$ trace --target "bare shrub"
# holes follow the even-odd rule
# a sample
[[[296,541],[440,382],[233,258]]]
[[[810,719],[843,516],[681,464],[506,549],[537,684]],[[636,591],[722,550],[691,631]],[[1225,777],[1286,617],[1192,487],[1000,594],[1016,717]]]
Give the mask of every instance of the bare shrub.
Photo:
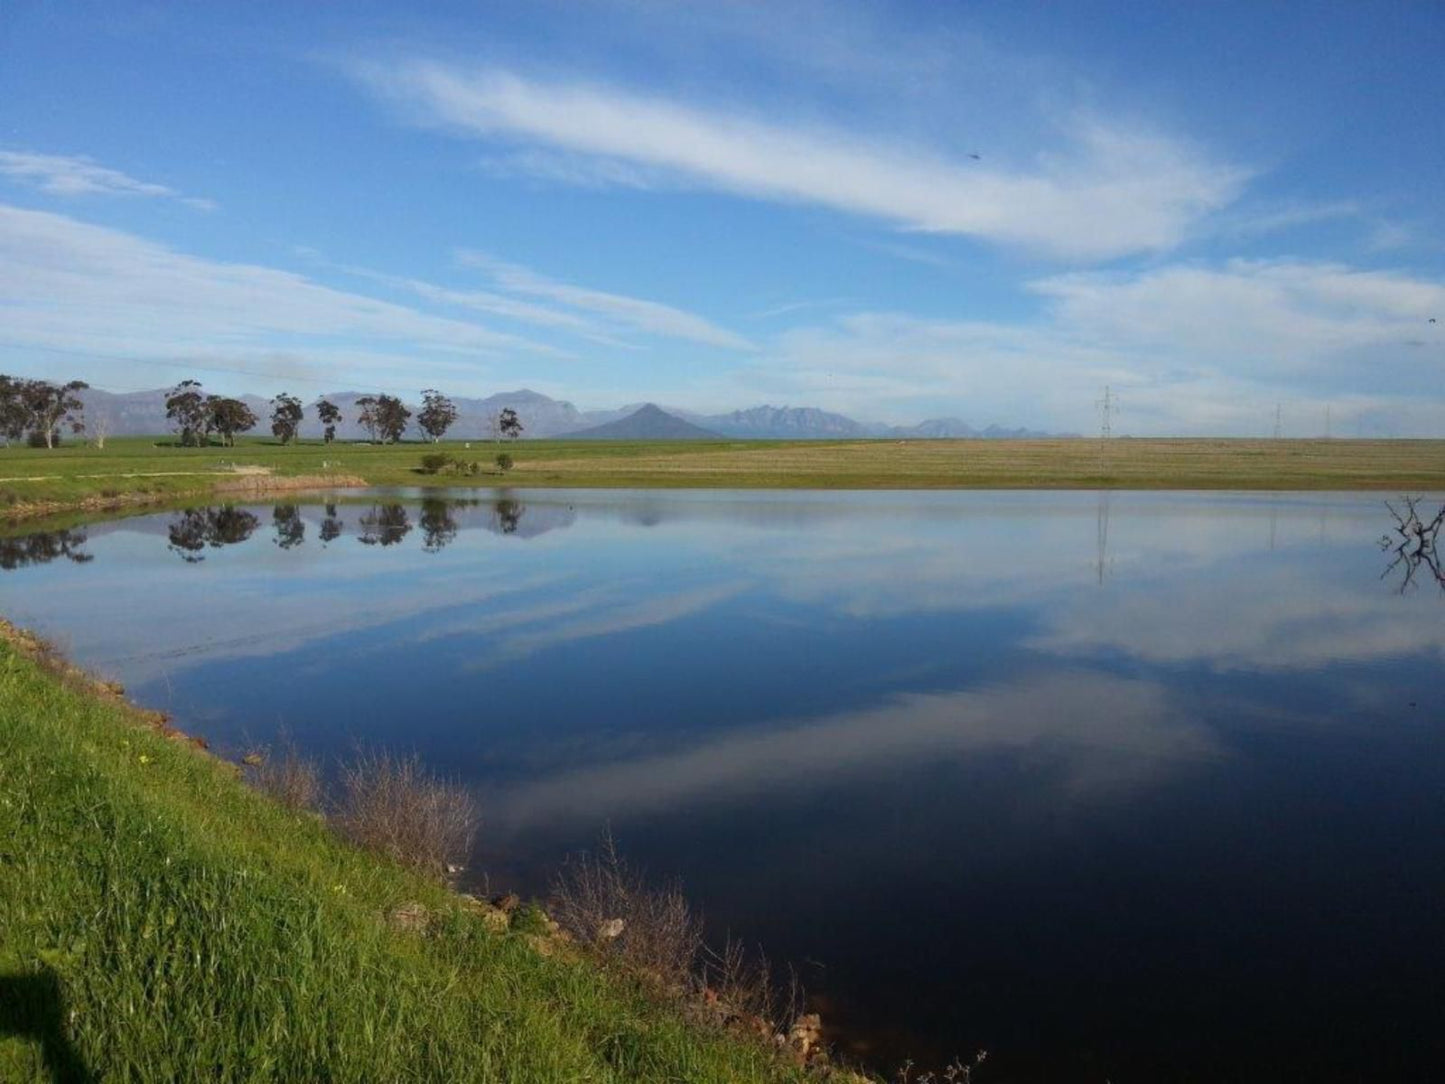
[[[796,972],[790,967],[784,982],[775,974],[769,959],[757,948],[749,950],[741,941],[728,937],[719,951],[706,946],[702,953],[698,978],[707,994],[708,1003],[715,1005],[723,1018],[762,1023],[769,1034],[787,1031],[794,1022],[800,1019],[805,1007],[805,996]]]
[[[437,777],[422,767],[417,757],[399,757],[383,751],[362,750],[351,764],[342,767],[336,821],[342,832],[358,844],[421,871],[443,877],[451,866],[464,862],[472,844],[478,820],[475,802],[465,788]]]
[[[321,796],[320,772],[316,764],[302,756],[290,736],[284,734],[279,738],[279,749],[264,748],[253,750],[245,759],[248,777],[253,786],[267,794],[290,811],[317,809]]]
[[[554,879],[549,910],[558,924],[580,943],[591,946],[636,973],[654,979],[668,989],[687,990],[693,986],[693,972],[702,944],[701,925],[676,884],[649,888],[640,872],[633,869],[619,855],[611,835],[606,835],[597,854],[583,853],[571,856]]]
[[[944,1069],[936,1071],[925,1071],[918,1077],[913,1076],[914,1063],[910,1060],[898,1069],[895,1078],[896,1084],[971,1084],[974,1072],[979,1069],[989,1056],[987,1050],[979,1050],[971,1060],[966,1061],[956,1056]]]

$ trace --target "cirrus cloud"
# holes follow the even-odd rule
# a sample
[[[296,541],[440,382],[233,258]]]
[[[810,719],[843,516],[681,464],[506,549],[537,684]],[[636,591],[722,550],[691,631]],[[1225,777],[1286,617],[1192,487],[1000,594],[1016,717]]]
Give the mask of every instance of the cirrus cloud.
[[[1095,116],[1074,115],[1030,161],[999,165],[812,125],[765,120],[754,113],[703,109],[594,84],[542,82],[496,68],[470,68],[421,58],[383,64],[352,64],[351,72],[373,91],[406,107],[419,122],[483,138],[515,141],[653,171],[699,186],[755,198],[808,203],[883,220],[905,229],[962,235],[1069,260],[1095,260],[1173,248],[1200,219],[1234,200],[1249,175],[1245,169],[1215,160],[1183,140]]]
[[[0,150],[0,174],[31,185],[48,194],[64,196],[105,195],[158,197],[173,198],[200,210],[213,210],[216,205],[212,200],[186,196],[167,186],[138,180],[120,171],[100,165],[87,156],[63,156],[24,151]]]

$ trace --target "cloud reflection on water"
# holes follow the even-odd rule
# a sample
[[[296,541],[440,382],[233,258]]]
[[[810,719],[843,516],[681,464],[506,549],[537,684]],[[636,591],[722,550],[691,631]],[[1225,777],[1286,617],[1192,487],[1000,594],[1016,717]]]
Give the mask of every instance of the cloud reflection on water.
[[[500,793],[492,800],[493,819],[504,828],[521,829],[533,823],[594,825],[615,818],[674,813],[697,803],[745,802],[763,794],[831,786],[850,774],[879,776],[923,762],[963,758],[983,752],[1010,751],[1053,762],[1060,770],[1059,795],[1078,799],[1108,789],[1145,784],[1179,767],[1220,754],[1209,732],[1166,702],[1168,692],[1153,683],[1081,671],[1055,671],[1010,684],[951,693],[905,695],[883,705],[825,717],[734,731],[683,750],[557,773]]]
[[[1220,670],[1299,669],[1445,648],[1436,599],[1396,598],[1373,579],[1382,504],[1374,496],[1115,494],[1106,499],[1087,493],[835,494],[515,492],[496,500],[352,503],[271,513],[280,546],[259,545],[272,532],[195,532],[194,524],[260,518],[267,509],[210,510],[133,519],[91,528],[89,576],[105,576],[104,597],[73,571],[28,568],[6,583],[11,612],[63,637],[80,657],[141,683],[228,659],[283,654],[320,641],[390,627],[414,645],[452,636],[480,641],[461,673],[544,654],[560,647],[688,621],[721,607],[747,606],[747,623],[809,628],[820,618],[865,623],[1003,609],[1028,616],[1034,627],[1016,646],[1080,664],[1092,657],[1121,654],[1144,664],[1201,664]],[[206,557],[204,607],[187,604],[202,581],[164,552],[167,535],[174,552]],[[355,546],[385,534],[388,546]]]

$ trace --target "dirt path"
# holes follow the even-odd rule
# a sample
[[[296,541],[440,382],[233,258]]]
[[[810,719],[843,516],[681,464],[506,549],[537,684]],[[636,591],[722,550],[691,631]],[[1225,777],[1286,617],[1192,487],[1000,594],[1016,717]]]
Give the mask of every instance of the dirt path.
[[[23,476],[0,477],[0,482],[33,482],[62,480],[66,478],[83,478],[90,479],[189,476],[209,476],[226,477],[252,475],[270,472],[268,468],[256,468],[247,470],[227,471],[173,471],[119,472],[61,475]]]

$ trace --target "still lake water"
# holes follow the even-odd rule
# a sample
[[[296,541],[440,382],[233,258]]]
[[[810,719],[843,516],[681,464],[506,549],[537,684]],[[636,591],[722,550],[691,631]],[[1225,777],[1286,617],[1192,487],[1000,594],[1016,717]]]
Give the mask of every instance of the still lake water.
[[[400,491],[362,500],[163,512],[0,545],[0,609],[224,750],[289,731],[307,753],[344,756],[358,740],[408,751],[476,788],[486,819],[474,865],[496,890],[544,891],[550,870],[610,826],[625,854],[659,877],[678,876],[716,934],[728,930],[796,964],[844,1046],[880,1066],[991,1050],[983,1080],[1425,1079],[1438,1071],[1445,1023],[1445,597],[1428,571],[1406,592],[1376,542],[1393,525],[1380,495],[518,491],[442,501]]]

